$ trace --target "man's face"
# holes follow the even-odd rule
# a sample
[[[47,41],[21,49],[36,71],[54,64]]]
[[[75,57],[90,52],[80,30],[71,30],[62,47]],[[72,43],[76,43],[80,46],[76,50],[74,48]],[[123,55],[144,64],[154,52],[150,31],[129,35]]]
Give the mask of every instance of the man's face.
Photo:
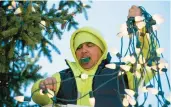
[[[96,65],[96,64],[102,55],[102,52],[100,48],[96,45],[90,42],[87,42],[82,44],[77,48],[76,52],[76,56],[81,66],[85,69],[89,69]],[[90,58],[90,61],[85,63],[81,63],[81,61],[79,60],[83,58]]]

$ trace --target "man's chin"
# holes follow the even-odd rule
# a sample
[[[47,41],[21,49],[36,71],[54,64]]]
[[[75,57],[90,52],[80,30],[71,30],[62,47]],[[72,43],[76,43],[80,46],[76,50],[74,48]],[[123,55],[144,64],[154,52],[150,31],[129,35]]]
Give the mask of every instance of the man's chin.
[[[81,65],[82,67],[83,68],[87,70],[92,68],[92,66],[88,63],[83,64]]]

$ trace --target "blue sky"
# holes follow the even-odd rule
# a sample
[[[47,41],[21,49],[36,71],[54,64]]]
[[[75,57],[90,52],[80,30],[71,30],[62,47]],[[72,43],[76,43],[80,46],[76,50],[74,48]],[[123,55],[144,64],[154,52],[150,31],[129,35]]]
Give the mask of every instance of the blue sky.
[[[90,4],[92,8],[91,7],[88,11],[88,16],[89,20],[85,20],[84,16],[83,15],[79,15],[75,16],[75,19],[80,23],[79,27],[87,26],[91,26],[97,29],[102,32],[103,36],[106,41],[108,45],[109,49],[114,48],[120,49],[120,38],[115,35],[119,32],[119,31],[121,23],[122,25],[127,19],[128,11],[129,9],[132,5],[143,6],[151,15],[156,14],[160,14],[164,17],[165,21],[160,27],[159,31],[158,32],[158,36],[162,48],[165,48],[164,56],[167,61],[170,62],[170,10],[170,2],[168,1],[147,1],[143,0],[141,1],[94,1]],[[56,39],[52,41],[60,50],[61,51],[61,55],[59,55],[54,52],[52,52],[53,58],[53,63],[49,63],[47,59],[43,57],[39,62],[39,63],[42,67],[42,68],[39,72],[43,74],[44,73],[48,73],[48,76],[50,76],[56,72],[57,72],[68,67],[66,65],[64,59],[67,59],[73,61],[72,55],[70,49],[70,38],[71,34],[75,31],[74,30],[73,28],[70,32],[65,32],[61,40]],[[153,95],[149,95],[149,98],[147,103],[149,102],[152,103],[153,107],[157,107],[156,99]],[[165,79],[166,80],[164,76],[162,76],[162,77],[163,84],[167,89]],[[58,3],[59,2],[52,1],[48,1],[49,6],[50,6],[54,3]],[[129,38],[125,38],[124,40],[124,44],[128,44],[127,43]],[[113,57],[112,61],[116,61],[116,57]],[[168,90],[166,89],[166,94],[168,94]],[[125,51],[126,49],[126,45],[125,46]]]

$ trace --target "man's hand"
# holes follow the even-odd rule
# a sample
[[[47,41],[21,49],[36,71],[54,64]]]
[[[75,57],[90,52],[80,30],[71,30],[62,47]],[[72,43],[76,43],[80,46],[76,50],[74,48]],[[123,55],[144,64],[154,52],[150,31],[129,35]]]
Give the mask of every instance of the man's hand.
[[[141,16],[142,15],[141,12],[140,8],[137,6],[133,5],[129,10],[128,17],[127,18],[138,16]]]
[[[45,79],[46,80],[41,81],[39,86],[40,88],[40,89],[44,90],[49,89],[53,91],[56,91],[57,83],[56,79],[53,77],[49,77]]]

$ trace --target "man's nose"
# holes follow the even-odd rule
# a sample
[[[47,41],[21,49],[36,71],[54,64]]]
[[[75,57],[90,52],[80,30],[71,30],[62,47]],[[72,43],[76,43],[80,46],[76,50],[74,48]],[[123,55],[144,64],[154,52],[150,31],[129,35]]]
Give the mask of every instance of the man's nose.
[[[87,52],[87,48],[84,44],[82,47],[82,52],[85,53]]]

